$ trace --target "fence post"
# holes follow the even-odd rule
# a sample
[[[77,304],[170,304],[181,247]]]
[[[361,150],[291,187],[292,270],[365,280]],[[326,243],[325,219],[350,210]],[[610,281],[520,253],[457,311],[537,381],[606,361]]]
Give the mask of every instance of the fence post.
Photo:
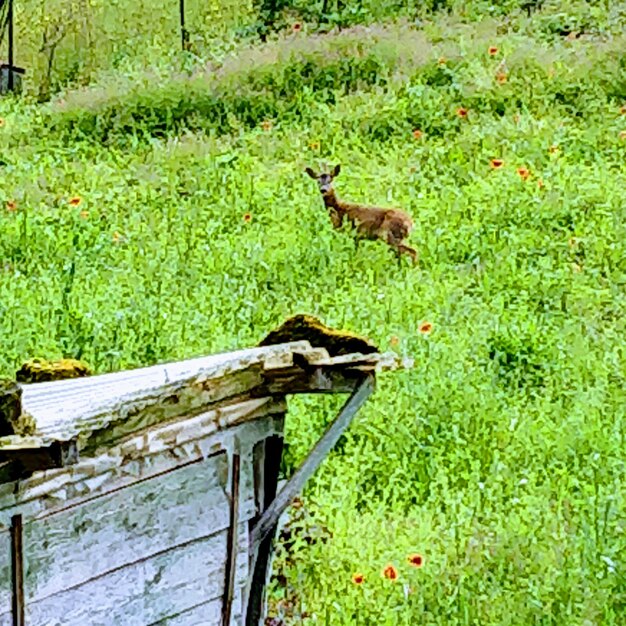
[[[8,64],[7,91],[12,92],[14,88],[14,45],[13,10],[13,0],[8,0],[8,12],[7,16],[8,24]]]
[[[184,51],[189,49],[189,34],[186,28],[185,19],[185,0],[179,0],[180,24],[181,32],[181,36],[182,50]]]

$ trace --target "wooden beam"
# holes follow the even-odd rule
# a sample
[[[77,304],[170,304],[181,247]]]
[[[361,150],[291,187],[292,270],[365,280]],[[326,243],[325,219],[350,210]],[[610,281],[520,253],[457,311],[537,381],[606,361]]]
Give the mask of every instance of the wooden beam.
[[[277,496],[268,507],[252,530],[251,537],[251,554],[255,556],[263,539],[275,528],[280,516],[301,491],[307,481],[317,469],[349,425],[359,409],[374,391],[375,385],[374,376],[368,375],[357,386],[337,417],[328,428]]]

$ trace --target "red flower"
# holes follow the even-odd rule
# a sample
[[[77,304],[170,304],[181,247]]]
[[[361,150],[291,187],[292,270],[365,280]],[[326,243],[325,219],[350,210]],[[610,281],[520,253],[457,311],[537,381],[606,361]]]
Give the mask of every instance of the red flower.
[[[494,56],[497,55],[498,51],[498,48],[494,46],[490,46],[488,49],[488,53],[490,56]]]
[[[530,175],[530,171],[525,167],[521,167],[517,169],[517,171],[518,175],[524,180],[528,179]]]
[[[298,22],[297,22],[293,24],[292,27],[293,32],[298,32],[302,30],[302,24]]]
[[[419,554],[412,554],[407,557],[408,563],[412,566],[418,568],[422,567],[423,565],[423,557]]]
[[[462,107],[461,107],[457,109],[457,112],[456,112],[459,117],[463,118],[467,117],[468,113],[468,110]]]
[[[390,580],[396,580],[398,577],[398,571],[396,567],[391,564],[388,564],[383,570],[382,574],[384,578],[386,578]]]
[[[500,73],[496,74],[496,79],[499,84],[503,84],[507,82],[507,77],[506,73],[502,72],[498,72]]]
[[[432,323],[425,321],[426,322],[422,322],[419,326],[419,332],[423,334],[427,334],[431,332],[433,328],[433,327]]]
[[[74,196],[69,200],[69,204],[72,206],[77,206],[81,204],[82,200],[79,196]]]
[[[249,213],[245,213],[243,217],[244,222],[250,222],[252,218],[251,214]]]
[[[5,120],[2,118],[0,118],[0,127],[3,127],[5,124]]]
[[[423,136],[423,132],[421,130],[417,129],[416,129],[414,130],[413,131],[413,136],[415,139],[419,139]]]
[[[360,585],[364,582],[365,578],[364,574],[358,573],[354,573],[352,577],[352,582],[356,585]]]
[[[17,209],[17,204],[14,200],[10,200],[6,202],[6,209],[10,212],[15,212]]]
[[[497,169],[501,168],[504,164],[504,161],[500,159],[492,159],[490,164],[493,169]]]

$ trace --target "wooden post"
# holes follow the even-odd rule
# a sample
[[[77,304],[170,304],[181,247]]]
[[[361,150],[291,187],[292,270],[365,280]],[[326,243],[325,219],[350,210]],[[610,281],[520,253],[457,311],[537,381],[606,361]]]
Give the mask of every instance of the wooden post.
[[[7,88],[10,93],[14,90],[14,40],[13,17],[13,0],[8,0],[8,12],[7,16],[8,24],[8,61],[9,69],[8,67]]]
[[[182,50],[185,51],[189,49],[189,34],[186,28],[185,17],[185,0],[179,0],[180,25],[181,31],[181,36]]]

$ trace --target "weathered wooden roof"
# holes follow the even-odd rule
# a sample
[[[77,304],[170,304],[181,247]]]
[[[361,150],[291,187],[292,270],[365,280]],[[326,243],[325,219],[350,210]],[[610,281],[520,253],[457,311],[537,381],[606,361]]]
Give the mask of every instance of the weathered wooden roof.
[[[27,467],[61,466],[72,463],[79,453],[89,455],[119,439],[166,420],[190,417],[211,410],[219,409],[254,398],[311,392],[325,393],[350,392],[366,374],[411,365],[393,353],[353,354],[331,357],[325,349],[311,346],[307,340],[248,349],[144,368],[70,380],[22,385],[22,414],[28,414],[34,424],[34,434],[26,436],[15,434],[0,438],[0,462],[28,458]]]

